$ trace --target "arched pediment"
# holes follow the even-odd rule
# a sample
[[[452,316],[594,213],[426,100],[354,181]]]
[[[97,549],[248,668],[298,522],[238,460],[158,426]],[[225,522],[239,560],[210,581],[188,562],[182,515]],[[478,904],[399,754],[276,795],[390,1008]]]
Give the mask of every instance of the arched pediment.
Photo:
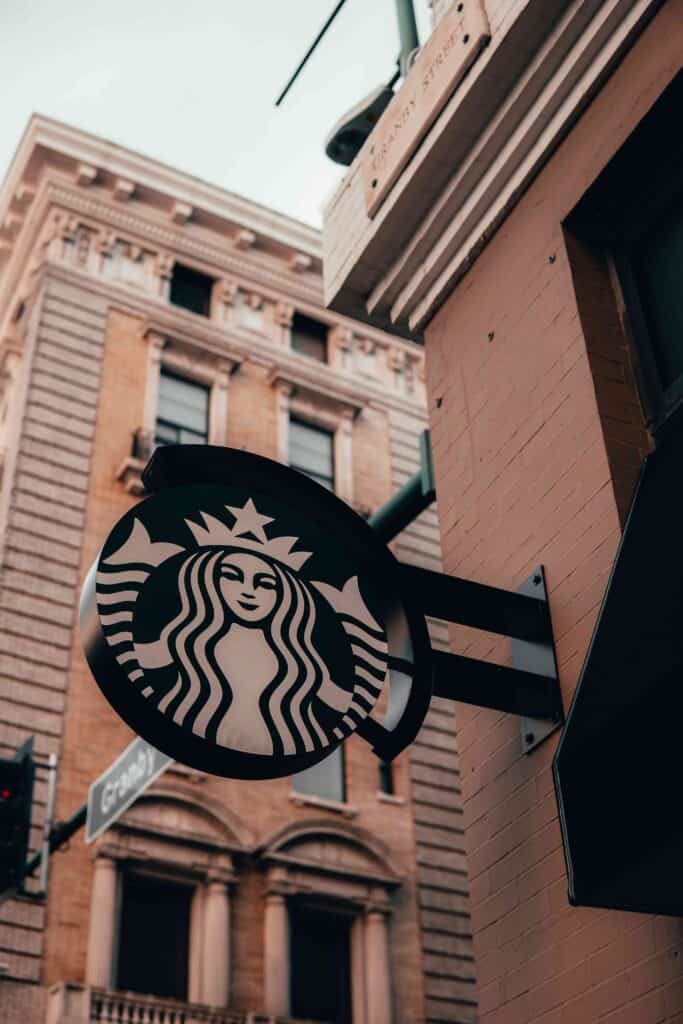
[[[177,842],[189,842],[232,851],[251,849],[253,838],[250,831],[241,820],[221,803],[201,794],[201,803],[194,788],[171,782],[160,781],[139,797],[133,805],[120,819],[117,827],[138,832],[145,832]]]
[[[400,883],[400,875],[383,843],[364,831],[348,824],[333,823],[326,819],[299,822],[288,826],[276,834],[267,845],[262,854],[262,858],[271,863],[277,863],[301,870],[317,871],[328,874],[336,874],[376,881],[382,884],[392,886]]]

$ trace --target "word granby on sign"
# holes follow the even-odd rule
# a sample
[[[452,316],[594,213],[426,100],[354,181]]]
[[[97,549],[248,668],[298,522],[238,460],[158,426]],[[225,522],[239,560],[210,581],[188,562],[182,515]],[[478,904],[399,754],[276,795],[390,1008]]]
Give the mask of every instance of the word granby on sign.
[[[86,842],[91,842],[119,817],[149,785],[151,785],[174,760],[153,747],[143,739],[137,738],[89,788],[86,819]]]
[[[373,711],[391,686],[388,717],[399,724],[400,749],[413,739],[425,715],[431,693],[428,638],[422,617],[414,614],[400,596],[398,562],[358,514],[325,489],[295,471],[248,453],[202,446],[157,452],[155,459],[185,466],[192,482],[166,487],[132,509],[113,528],[88,576],[82,597],[81,622],[86,654],[96,680],[113,707],[137,733],[172,758],[218,775],[263,779],[291,774],[317,763],[356,730],[373,742]],[[122,776],[101,799],[110,800],[126,782]]]

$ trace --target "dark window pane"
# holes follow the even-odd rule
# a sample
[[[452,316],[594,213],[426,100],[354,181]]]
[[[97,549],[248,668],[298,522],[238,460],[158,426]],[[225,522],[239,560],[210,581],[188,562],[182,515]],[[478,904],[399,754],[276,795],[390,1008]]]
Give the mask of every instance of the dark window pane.
[[[289,462],[292,467],[306,474],[324,486],[333,489],[334,485],[334,456],[333,452],[334,442],[333,435],[327,431],[293,419],[290,421],[289,444]]]
[[[394,791],[393,784],[393,772],[391,762],[381,761],[379,763],[379,775],[380,791],[385,794],[392,795]]]
[[[137,875],[125,875],[123,881],[123,887],[119,939],[117,982],[118,989],[187,1000],[187,982],[191,888]]]
[[[290,909],[290,945],[291,965],[290,986],[291,1014],[294,1018],[340,1024],[351,1024],[350,943],[350,919],[326,912],[292,905]]]
[[[176,263],[173,269],[170,288],[170,303],[207,317],[210,315],[211,294],[214,281],[209,276],[178,263]]]
[[[158,406],[155,440],[157,444],[196,443],[207,443],[208,437],[209,390],[202,385],[162,372],[159,381]]]
[[[304,794],[316,796],[334,801],[341,802],[345,801],[344,760],[343,746],[339,746],[321,762],[292,776],[292,782],[294,790]]]
[[[683,372],[683,200],[679,198],[678,202],[670,208],[653,229],[642,238],[634,250],[634,274],[662,387],[667,390]]]
[[[291,345],[292,349],[310,358],[323,362],[327,362],[327,343],[328,325],[319,322],[302,314],[295,313],[292,321],[291,338]]]

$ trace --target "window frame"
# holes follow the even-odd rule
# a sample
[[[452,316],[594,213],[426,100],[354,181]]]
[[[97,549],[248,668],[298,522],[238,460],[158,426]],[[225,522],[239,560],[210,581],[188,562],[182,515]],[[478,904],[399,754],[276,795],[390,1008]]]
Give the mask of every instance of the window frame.
[[[320,762],[291,776],[291,794],[298,800],[341,806],[347,805],[347,768],[345,748],[343,742]],[[341,797],[336,797],[297,788],[295,780],[304,776],[311,778],[321,765],[334,756],[340,756],[340,783]]]
[[[634,366],[637,388],[648,428],[656,439],[672,420],[683,404],[683,371],[669,386],[664,386],[657,363],[657,349],[645,312],[635,270],[638,247],[673,205],[683,203],[683,143],[671,141],[672,120],[678,114],[683,93],[683,69],[677,73],[623,144],[588,188],[566,219],[565,225],[574,236],[602,255],[609,267],[613,290],[618,303]]]
[[[298,415],[290,409],[288,431],[288,466],[305,475],[324,486],[322,480],[328,478],[323,474],[315,474],[292,462],[292,433],[291,428],[293,423],[297,424],[319,434],[330,438],[331,472],[329,478],[331,491],[336,494],[337,486],[337,462],[336,441],[335,437],[336,431]]]
[[[330,333],[332,326],[327,322],[316,318],[300,310],[296,309],[293,314],[290,329],[290,347],[291,351],[313,363],[324,365],[329,365],[330,357]],[[297,320],[306,322],[320,328],[320,335],[324,334],[324,338],[317,339],[314,332],[310,335],[315,341],[319,340],[323,348],[323,359],[306,351],[304,347],[299,347],[294,343],[297,336]]]
[[[217,279],[211,275],[188,264],[175,260],[172,267],[169,284],[168,297],[169,304],[177,309],[181,309],[209,320],[212,314],[213,298]],[[182,274],[187,274],[189,278],[195,277],[199,286],[201,278],[206,282],[208,290],[202,305],[202,309],[195,308],[173,300],[174,286],[174,278],[178,287],[182,284],[179,279]],[[176,280],[176,270],[180,272]]]
[[[161,363],[157,393],[157,404],[154,428],[154,446],[183,443],[209,444],[211,436],[211,413],[212,389],[210,385],[196,379],[183,375],[176,370]],[[175,380],[202,390],[206,395],[206,428],[204,432],[204,441],[182,442],[159,441],[157,437],[157,430],[160,423],[179,432],[187,429],[188,433],[201,433],[197,431],[192,431],[175,422],[160,418],[159,413],[159,403],[161,388],[161,382],[164,377]]]
[[[346,952],[346,976],[348,1020],[353,1022],[353,937],[352,933],[355,915],[351,909],[340,906],[331,909],[330,905],[315,900],[294,898],[288,901],[287,909],[289,928],[288,948],[289,982],[289,1013],[298,1019],[309,1019],[309,1007],[299,1008],[295,1003],[295,981],[294,974],[297,957],[294,952],[295,918],[299,915],[304,919],[308,916],[328,919],[331,930],[338,929],[340,923],[344,924],[348,946]]]
[[[119,866],[117,873],[117,884],[116,919],[111,976],[113,989],[133,992],[138,995],[162,999],[175,999],[182,1003],[187,1003],[190,999],[190,980],[192,949],[192,909],[199,887],[197,880],[180,874],[176,877],[160,872],[151,871],[134,863],[129,865],[124,862]],[[124,898],[127,879],[143,880],[147,879],[157,886],[166,886],[187,890],[188,905],[187,910],[187,933],[185,939],[186,960],[185,965],[185,995],[172,995],[128,988],[123,990],[120,978],[121,972],[121,956],[124,909]]]

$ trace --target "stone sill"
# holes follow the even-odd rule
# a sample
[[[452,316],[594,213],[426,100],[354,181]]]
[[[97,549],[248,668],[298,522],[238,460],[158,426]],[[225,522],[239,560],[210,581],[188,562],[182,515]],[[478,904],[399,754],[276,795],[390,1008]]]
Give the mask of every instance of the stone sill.
[[[321,809],[327,810],[341,815],[347,818],[352,818],[357,816],[358,812],[358,808],[343,802],[339,802],[312,795],[295,792],[291,792],[289,798],[291,802],[300,806],[311,806]]]
[[[146,463],[139,459],[132,456],[128,456],[123,460],[116,473],[116,479],[123,483],[126,491],[130,494],[139,497],[145,494],[145,490],[141,480],[141,475],[145,467]]]
[[[378,791],[377,796],[378,801],[384,803],[397,806],[405,806],[406,802],[405,798],[394,794],[388,794]]]

